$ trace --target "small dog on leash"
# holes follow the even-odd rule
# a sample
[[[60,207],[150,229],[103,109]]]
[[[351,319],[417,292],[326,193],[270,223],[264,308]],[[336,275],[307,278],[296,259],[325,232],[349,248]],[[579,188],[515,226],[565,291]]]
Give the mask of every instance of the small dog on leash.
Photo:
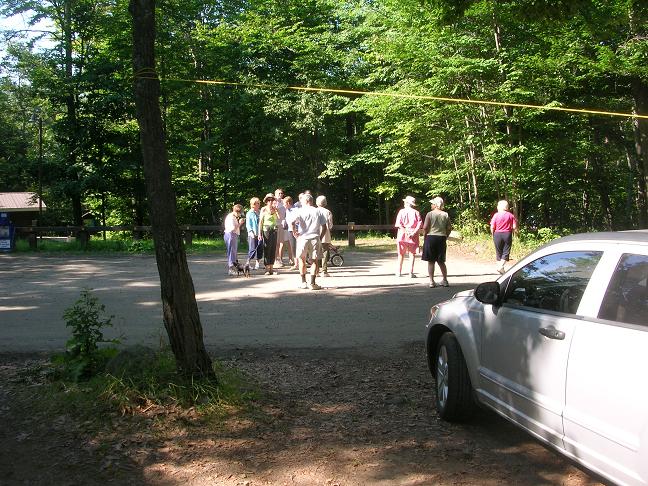
[[[250,277],[250,266],[248,261],[245,265],[240,264],[237,260],[234,266],[237,273],[237,276],[240,276],[242,273],[244,277]]]

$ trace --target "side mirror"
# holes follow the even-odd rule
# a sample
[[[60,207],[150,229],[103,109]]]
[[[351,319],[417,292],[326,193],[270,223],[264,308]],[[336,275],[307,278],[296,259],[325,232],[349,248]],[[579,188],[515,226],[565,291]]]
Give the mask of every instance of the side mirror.
[[[501,287],[499,283],[495,281],[491,282],[486,282],[481,284],[477,286],[474,292],[474,297],[479,301],[485,304],[495,305],[499,304],[500,300]]]

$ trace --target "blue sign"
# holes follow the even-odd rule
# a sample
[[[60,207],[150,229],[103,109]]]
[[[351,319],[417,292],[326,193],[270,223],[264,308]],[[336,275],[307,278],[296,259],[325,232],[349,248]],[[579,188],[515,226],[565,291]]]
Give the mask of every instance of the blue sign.
[[[0,252],[8,252],[14,249],[15,226],[11,223],[7,213],[0,213]]]

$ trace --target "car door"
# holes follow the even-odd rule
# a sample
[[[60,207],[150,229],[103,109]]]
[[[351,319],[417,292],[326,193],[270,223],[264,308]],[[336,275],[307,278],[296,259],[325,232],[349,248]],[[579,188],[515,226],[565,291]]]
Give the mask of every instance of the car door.
[[[479,395],[496,409],[538,436],[561,447],[563,434],[562,414],[565,400],[565,381],[570,342],[579,318],[577,314],[579,303],[602,253],[589,251],[563,251],[542,256],[521,267],[509,279],[501,306],[486,306],[483,327]]]
[[[608,275],[613,274],[607,287],[603,286],[598,298],[600,305],[593,308],[592,318],[582,320],[575,332],[569,358],[564,419],[566,451],[591,468],[618,483],[629,484],[648,484],[648,389],[646,375],[648,368],[648,250],[627,248],[616,259]]]

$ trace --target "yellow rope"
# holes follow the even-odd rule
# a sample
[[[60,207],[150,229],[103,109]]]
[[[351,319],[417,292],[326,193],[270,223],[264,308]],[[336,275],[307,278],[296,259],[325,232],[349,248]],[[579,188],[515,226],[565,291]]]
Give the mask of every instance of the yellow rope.
[[[242,87],[252,87],[267,90],[273,90],[286,89],[295,91],[329,93],[347,95],[374,96],[446,102],[465,104],[486,105],[533,109],[551,111],[558,111],[585,114],[601,115],[648,120],[648,115],[600,110],[540,105],[507,102],[444,97],[372,91],[294,86],[278,86],[256,83],[246,83],[223,81],[179,79],[167,78],[160,81],[169,81],[227,86]],[[151,70],[155,77],[147,78],[145,70],[140,70],[135,76],[143,79],[158,79],[155,75],[155,71]]]

